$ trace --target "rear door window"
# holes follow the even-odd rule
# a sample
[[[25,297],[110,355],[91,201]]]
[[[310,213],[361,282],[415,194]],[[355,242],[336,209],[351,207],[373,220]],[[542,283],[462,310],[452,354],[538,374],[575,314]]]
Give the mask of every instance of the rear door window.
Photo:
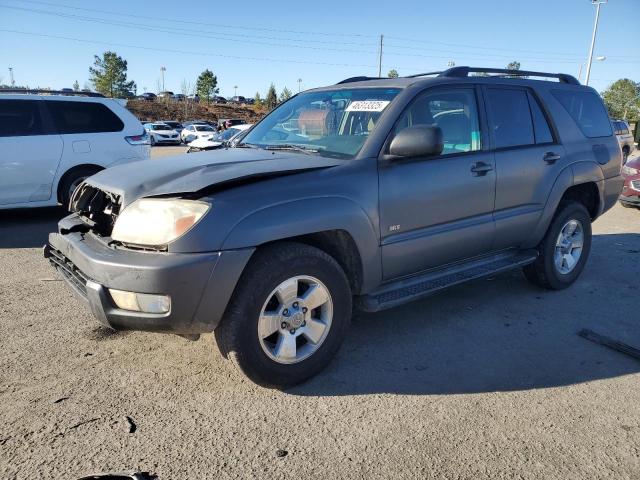
[[[118,132],[123,130],[124,125],[118,116],[102,103],[88,102],[60,101],[46,101],[45,104],[49,110],[55,126],[60,134],[102,133],[107,132]]]
[[[598,95],[591,91],[553,90],[552,94],[562,105],[576,123],[584,135],[589,138],[612,136],[612,126],[606,110],[602,101]]]
[[[554,143],[554,138],[551,129],[537,99],[529,91],[528,96],[534,128],[535,140],[537,144]]]
[[[35,100],[0,100],[0,137],[28,136],[41,135],[45,134],[44,128],[39,106],[41,101]]]
[[[494,140],[495,149],[517,147],[535,144],[534,128],[526,89],[488,88],[487,93],[490,126]]]

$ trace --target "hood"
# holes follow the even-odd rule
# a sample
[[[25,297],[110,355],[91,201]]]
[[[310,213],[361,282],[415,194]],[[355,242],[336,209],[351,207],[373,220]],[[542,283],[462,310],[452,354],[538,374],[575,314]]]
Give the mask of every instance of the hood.
[[[214,141],[210,138],[202,138],[202,137],[195,140],[194,140],[187,145],[200,148],[215,147],[220,146],[224,143],[220,141]]]
[[[293,152],[280,152],[257,149],[234,148],[208,151],[193,154],[185,154],[157,159],[139,161],[125,164],[106,169],[87,179],[86,183],[105,191],[120,195],[123,208],[141,197],[157,196],[184,193],[192,193],[214,185],[221,185],[250,177],[271,176],[314,169],[327,168],[343,164],[344,160],[323,157]]]

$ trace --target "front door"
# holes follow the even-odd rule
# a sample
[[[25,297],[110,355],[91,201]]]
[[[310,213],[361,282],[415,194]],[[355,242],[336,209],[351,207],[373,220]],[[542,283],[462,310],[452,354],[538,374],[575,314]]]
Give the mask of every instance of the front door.
[[[438,157],[385,161],[379,165],[379,190],[383,275],[385,280],[406,276],[438,266],[472,257],[491,250],[494,234],[493,212],[495,193],[495,170],[493,153],[485,149],[486,138],[481,129],[483,122],[476,89],[472,86],[429,89],[419,95],[405,111],[395,126],[394,133],[406,127],[422,124],[435,124],[443,130],[444,150]]]
[[[52,195],[52,184],[62,155],[63,145],[62,140],[58,134],[51,133],[45,126],[41,112],[41,101],[34,99],[0,99],[0,205],[49,200]]]

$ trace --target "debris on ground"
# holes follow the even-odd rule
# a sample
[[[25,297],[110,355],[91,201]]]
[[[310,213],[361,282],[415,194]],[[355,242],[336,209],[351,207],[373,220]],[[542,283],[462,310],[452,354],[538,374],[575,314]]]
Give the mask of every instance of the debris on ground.
[[[614,350],[632,357],[640,361],[640,349],[633,347],[629,345],[599,334],[588,329],[584,329],[577,333],[580,336],[595,343],[602,345]]]

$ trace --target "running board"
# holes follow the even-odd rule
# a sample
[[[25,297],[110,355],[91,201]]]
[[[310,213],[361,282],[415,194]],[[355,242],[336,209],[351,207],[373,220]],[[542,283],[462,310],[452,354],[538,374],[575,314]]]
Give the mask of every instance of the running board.
[[[361,296],[359,300],[359,305],[362,310],[369,312],[374,312],[390,308],[424,297],[449,287],[468,281],[496,274],[530,264],[537,258],[538,254],[537,250],[528,250],[524,251],[509,252],[478,258],[462,263],[451,265],[416,276],[395,281],[385,285],[367,295]]]

